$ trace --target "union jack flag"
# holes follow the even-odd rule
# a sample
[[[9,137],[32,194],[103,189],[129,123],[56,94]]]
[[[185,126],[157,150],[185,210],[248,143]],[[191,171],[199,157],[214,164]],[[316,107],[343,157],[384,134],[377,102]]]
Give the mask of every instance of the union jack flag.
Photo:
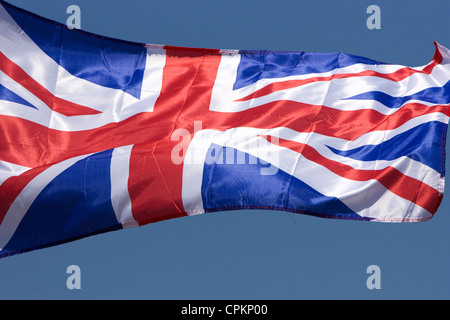
[[[433,60],[425,66],[413,67],[382,63],[370,59],[341,53],[246,51],[202,49],[140,44],[103,37],[66,27],[0,1],[0,257],[46,247],[100,233],[200,213],[241,209],[261,209],[280,210],[332,218],[398,222],[429,220],[438,209],[444,190],[445,143],[450,99],[450,51],[437,43]]]

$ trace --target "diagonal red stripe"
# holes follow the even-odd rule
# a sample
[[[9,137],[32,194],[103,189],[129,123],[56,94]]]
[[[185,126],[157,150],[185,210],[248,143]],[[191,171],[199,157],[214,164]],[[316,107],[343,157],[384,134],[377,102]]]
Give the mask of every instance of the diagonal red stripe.
[[[274,83],[272,83],[260,89],[253,92],[247,96],[236,100],[237,102],[246,101],[267,95],[274,92],[293,88],[314,82],[321,81],[330,81],[335,79],[339,79],[355,77],[360,77],[373,76],[397,82],[417,73],[430,74],[434,68],[442,62],[443,58],[436,42],[435,41],[436,50],[432,62],[421,70],[417,70],[407,67],[402,68],[392,73],[382,73],[370,70],[363,71],[358,73],[348,73],[336,74],[325,77],[315,77],[306,79],[281,81]]]
[[[429,65],[422,71],[415,70],[407,67],[398,70],[392,73],[387,74],[369,70],[364,71],[357,73],[349,73],[335,74],[331,76],[323,77],[316,77],[304,79],[281,81],[270,84],[262,88],[243,98],[235,100],[236,102],[246,101],[257,98],[279,91],[290,89],[315,82],[330,81],[332,80],[356,77],[366,77],[370,76],[387,79],[396,82],[400,81],[416,73],[425,73],[429,74],[437,62],[434,62]]]
[[[397,195],[420,206],[434,214],[438,207],[440,194],[437,190],[418,180],[405,175],[398,170],[392,167],[376,170],[368,170],[356,169],[348,165],[343,164],[327,158],[322,155],[312,147],[306,144],[279,138],[278,146],[288,148],[303,155],[307,159],[323,166],[334,173],[344,178],[357,181],[361,181],[376,180],[382,184],[385,188]]]
[[[92,115],[101,113],[100,111],[65,100],[55,96],[49,91],[26,73],[22,68],[17,65],[0,52],[0,70],[2,71],[11,78],[20,84],[33,94],[54,111],[67,116]]]

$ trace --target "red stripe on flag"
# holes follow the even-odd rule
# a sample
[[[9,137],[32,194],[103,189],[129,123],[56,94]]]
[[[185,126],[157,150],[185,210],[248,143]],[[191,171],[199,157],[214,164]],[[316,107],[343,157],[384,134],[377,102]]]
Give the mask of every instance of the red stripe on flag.
[[[429,74],[431,73],[435,66],[436,66],[442,63],[443,59],[443,57],[438,47],[438,45],[436,41],[435,40],[434,44],[436,48],[432,63],[431,63],[424,68],[423,71],[424,73]]]
[[[213,114],[216,129],[223,130],[232,127],[246,127],[265,128],[286,127],[298,132],[312,132],[328,136],[349,140],[353,140],[369,132],[395,129],[416,117],[433,113],[440,113],[448,115],[450,111],[447,106],[443,105],[429,106],[418,103],[410,103],[403,106],[390,115],[385,115],[373,109],[365,109],[344,111],[319,105],[312,105],[286,100],[280,100],[236,113],[227,114],[218,112]]]
[[[92,130],[69,132],[50,129],[38,124],[19,118],[0,115],[0,160],[28,167],[36,167],[84,154],[98,152],[121,146],[152,142],[164,139],[170,140],[171,133],[177,128],[183,128],[194,134],[194,121],[202,121],[202,129],[224,130],[239,126],[262,128],[286,127],[299,132],[312,132],[349,140],[353,140],[368,132],[395,129],[415,117],[436,112],[448,115],[449,111],[445,105],[428,106],[417,103],[406,104],[391,115],[384,115],[372,109],[366,109],[351,111],[343,111],[323,106],[309,105],[291,101],[278,101],[236,113],[227,113],[204,111],[207,107],[203,108],[197,106],[186,108],[178,115],[177,106],[185,102],[167,94],[158,103],[154,113],[143,113],[129,118],[119,123],[112,123]],[[201,97],[200,89],[188,98],[204,103],[208,101],[208,96]]]

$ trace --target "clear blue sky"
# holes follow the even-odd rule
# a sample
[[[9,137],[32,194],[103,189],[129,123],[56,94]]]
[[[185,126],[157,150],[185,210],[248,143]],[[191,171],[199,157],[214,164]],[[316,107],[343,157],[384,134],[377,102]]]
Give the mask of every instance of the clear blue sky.
[[[273,211],[242,211],[214,213],[165,221],[87,238],[71,243],[6,258],[0,260],[0,299],[287,299],[450,299],[450,199],[447,193],[440,208],[432,220],[424,223],[392,224],[333,220]],[[81,7],[81,29],[103,35],[145,43],[207,48],[288,50],[349,53],[387,62],[413,66],[424,65],[430,61],[434,53],[433,40],[450,48],[450,2],[439,0],[417,1],[307,0],[130,0],[126,1],[104,0],[8,0],[13,4],[48,18],[65,23],[68,16],[66,9],[71,3]],[[81,290],[68,290],[66,286],[66,268],[73,263],[81,267]],[[369,290],[366,286],[366,267],[374,264],[381,268],[381,290]],[[370,30],[366,27],[367,7],[373,3],[381,7],[381,30]]]

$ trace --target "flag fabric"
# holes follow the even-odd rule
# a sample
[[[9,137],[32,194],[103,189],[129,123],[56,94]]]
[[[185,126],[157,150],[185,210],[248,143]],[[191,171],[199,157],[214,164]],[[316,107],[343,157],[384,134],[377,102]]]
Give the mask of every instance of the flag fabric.
[[[395,222],[429,220],[438,209],[444,190],[445,143],[450,101],[450,52],[437,42],[433,61],[419,68],[383,63],[366,58],[340,53],[249,51],[202,49],[133,43],[74,30],[0,1],[0,256],[6,256],[75,240],[87,236],[168,219],[209,212],[245,209],[279,210],[331,218]]]

